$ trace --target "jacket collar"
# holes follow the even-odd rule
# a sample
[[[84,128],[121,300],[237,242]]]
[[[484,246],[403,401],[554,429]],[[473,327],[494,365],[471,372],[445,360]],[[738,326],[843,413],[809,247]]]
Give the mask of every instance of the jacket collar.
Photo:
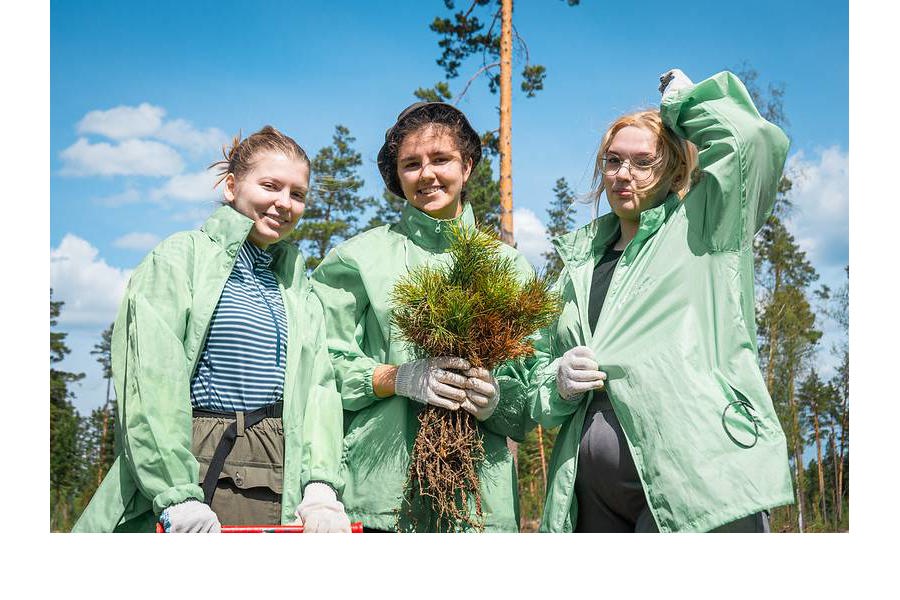
[[[553,239],[552,242],[566,265],[575,267],[591,260],[592,264],[602,255],[608,245],[615,239],[619,231],[619,218],[611,212],[595,219],[583,227]],[[680,203],[679,197],[674,193],[669,195],[663,203],[641,213],[638,231],[621,258],[626,264],[631,262],[645,240],[652,236],[678,207]]]
[[[253,221],[228,205],[223,205],[218,208],[206,221],[201,227],[201,231],[205,232],[213,242],[221,246],[231,258],[235,258],[252,227]]]
[[[201,227],[201,231],[205,232],[213,242],[222,247],[232,261],[232,265],[245,241],[253,225],[253,221],[228,205],[223,205],[212,214]],[[285,239],[268,247],[266,253],[271,256],[271,268],[287,288],[294,281],[305,282],[305,260],[296,245]]]
[[[411,205],[408,201],[403,208],[398,226],[403,233],[418,246],[431,250],[445,250],[449,245],[447,234],[450,226],[457,223],[461,223],[471,226],[475,226],[475,218],[470,204],[464,204],[462,213],[453,219],[441,220],[433,218]]]

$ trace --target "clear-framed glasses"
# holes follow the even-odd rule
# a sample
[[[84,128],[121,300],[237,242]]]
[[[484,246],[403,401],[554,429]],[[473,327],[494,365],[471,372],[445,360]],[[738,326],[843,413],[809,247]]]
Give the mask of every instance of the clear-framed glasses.
[[[601,168],[604,175],[612,177],[616,175],[624,165],[628,169],[633,179],[641,182],[650,179],[654,169],[659,166],[662,162],[660,158],[650,157],[623,158],[614,154],[607,154],[602,157],[601,162]]]

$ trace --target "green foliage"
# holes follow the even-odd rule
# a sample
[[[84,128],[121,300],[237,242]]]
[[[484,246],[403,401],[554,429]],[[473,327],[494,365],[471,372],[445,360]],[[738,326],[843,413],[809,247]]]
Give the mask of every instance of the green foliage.
[[[438,82],[431,88],[418,88],[413,94],[420,100],[426,102],[446,102],[453,97],[447,82]]]
[[[358,175],[357,170],[362,164],[361,154],[351,147],[356,140],[344,125],[337,125],[330,146],[321,149],[311,162],[312,181],[305,212],[296,231],[292,233],[290,239],[302,248],[307,257],[307,269],[313,269],[321,262],[328,250],[342,240],[353,236],[361,230],[358,226],[359,215],[369,206],[376,204],[374,198],[363,198],[358,194],[365,182]]]
[[[381,200],[375,203],[375,213],[366,225],[365,229],[392,224],[399,221],[404,207],[406,204],[406,200],[395,195],[384,187]]]
[[[570,231],[575,222],[574,215],[574,206],[575,196],[569,187],[565,178],[558,178],[553,190],[555,197],[547,210],[549,221],[547,229],[547,237],[551,240]],[[545,269],[548,277],[554,280],[564,266],[556,250],[552,248],[542,255],[546,261]]]
[[[50,368],[50,495],[51,529],[66,529],[72,525],[75,499],[85,479],[86,468],[83,456],[84,438],[84,426],[70,399],[73,395],[68,385],[84,378],[84,373],[73,373]],[[71,352],[65,343],[66,333],[50,330],[50,365],[61,361]],[[52,300],[52,288],[50,294],[50,327],[55,327],[64,302]]]
[[[472,79],[484,75],[487,79],[489,91],[494,95],[498,92],[500,84],[500,24],[501,0],[474,0],[465,11],[456,11],[449,17],[436,17],[428,28],[441,36],[438,42],[441,54],[436,63],[443,68],[447,79],[453,79],[459,76],[461,67],[470,57],[479,56],[481,64]],[[546,71],[543,65],[531,64],[527,45],[513,26],[513,43],[516,56],[524,56],[524,64],[520,73],[522,80],[520,86],[526,97],[534,97],[543,87]],[[422,99],[430,99],[441,93],[435,85],[434,89],[418,89],[415,95]],[[445,0],[445,7],[452,12],[456,9],[455,1]],[[568,7],[579,5],[579,0],[567,0]],[[483,20],[476,14],[477,9],[482,9]],[[446,98],[450,98],[449,88],[445,88]],[[468,88],[468,83],[460,95],[464,96]]]
[[[473,169],[465,188],[465,199],[472,207],[475,218],[482,226],[499,233],[500,224],[499,183],[495,180],[490,160],[483,160]]]
[[[517,460],[517,471],[519,486],[520,511],[521,531],[536,532],[541,518],[545,500],[547,470],[560,427],[547,430],[539,427],[528,432],[523,441],[518,447]]]
[[[520,283],[513,261],[500,255],[500,241],[489,231],[463,225],[450,227],[451,244],[449,250],[451,264],[414,269],[397,283],[392,293],[393,309],[392,318],[405,339],[424,355],[433,356],[451,355],[464,357],[475,365],[490,368],[506,360],[529,355],[534,351],[526,337],[551,322],[559,312],[559,298],[549,291],[550,283],[546,278],[536,277]]]

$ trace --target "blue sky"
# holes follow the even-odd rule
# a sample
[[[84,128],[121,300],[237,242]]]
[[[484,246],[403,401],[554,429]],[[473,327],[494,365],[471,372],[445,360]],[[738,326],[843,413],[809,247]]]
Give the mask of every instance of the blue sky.
[[[382,2],[154,2],[52,2],[50,14],[50,269],[55,298],[66,302],[59,328],[68,332],[72,354],[62,365],[89,375],[75,391],[81,412],[102,403],[105,387],[89,350],[114,315],[127,275],[156,241],[179,230],[197,226],[216,204],[204,167],[217,158],[217,145],[240,130],[250,132],[269,122],[291,135],[312,154],[329,143],[335,124],[348,126],[363,157],[364,194],[379,196],[383,187],[374,162],[385,129],[413,98],[412,90],[443,80],[436,35],[427,28],[433,17],[448,13],[441,0]],[[542,228],[555,179],[564,176],[578,193],[588,192],[593,157],[603,128],[620,113],[658,102],[657,76],[669,67],[679,67],[696,81],[746,62],[759,71],[761,83],[783,83],[792,146],[789,164],[796,174],[792,228],[826,283],[839,286],[848,260],[848,10],[845,2],[673,3],[669,2],[611,3],[586,0],[574,8],[559,0],[519,0],[514,19],[533,61],[547,67],[545,89],[529,100],[517,92],[513,107],[513,173],[517,236],[521,249],[537,263],[546,246]],[[479,80],[460,104],[478,130],[496,128],[496,99]],[[479,64],[465,63],[450,88],[457,93]],[[590,208],[578,208],[578,225],[590,220]]]

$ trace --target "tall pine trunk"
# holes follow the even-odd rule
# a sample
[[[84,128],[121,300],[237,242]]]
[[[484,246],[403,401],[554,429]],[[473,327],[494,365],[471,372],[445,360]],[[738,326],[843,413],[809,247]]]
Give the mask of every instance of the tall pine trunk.
[[[512,92],[511,75],[512,45],[512,0],[502,0],[501,17],[500,61],[500,125],[499,140],[500,162],[500,236],[502,241],[510,246],[515,247],[513,228],[512,170],[511,153],[511,96]]]
[[[823,519],[826,523],[828,519],[826,504],[825,491],[824,475],[820,435],[819,422],[819,417],[817,404],[813,403],[813,420],[815,440],[817,449],[817,465],[819,493]]]
[[[547,474],[542,427],[539,424],[536,429],[539,447],[539,453],[541,464],[541,469],[543,489],[542,495],[546,494],[547,484]]]
[[[844,477],[844,465],[847,436],[847,425],[848,411],[845,404],[841,420],[841,441],[839,455],[838,482],[837,480],[838,496],[837,508],[838,514],[838,521],[841,522],[843,513],[842,508],[843,503]]]
[[[793,430],[791,436],[792,447],[794,456],[797,494],[798,522],[798,530],[802,533],[804,530],[804,510],[805,496],[803,486],[803,477],[804,469],[802,459],[802,445],[800,441],[800,428],[799,419],[794,392],[794,373],[792,367],[789,372],[787,380],[788,388],[788,401],[793,423]]]

